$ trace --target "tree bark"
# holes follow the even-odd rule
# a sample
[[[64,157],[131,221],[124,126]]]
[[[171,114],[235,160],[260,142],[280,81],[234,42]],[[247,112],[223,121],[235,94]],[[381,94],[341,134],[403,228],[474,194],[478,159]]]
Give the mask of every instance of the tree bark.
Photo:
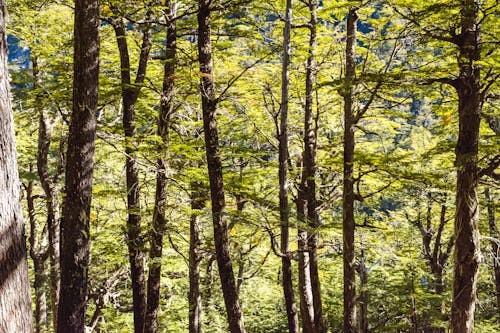
[[[287,177],[288,157],[288,114],[289,92],[289,69],[291,46],[292,0],[286,0],[286,8],[283,47],[281,106],[280,118],[279,142],[279,199],[280,221],[281,236],[280,237],[280,248],[282,255],[282,284],[284,295],[287,317],[289,333],[299,333],[299,328],[297,309],[294,293],[291,260],[291,255],[289,245],[289,214],[288,191]]]
[[[190,241],[189,264],[189,281],[190,285],[189,296],[189,333],[202,333],[202,322],[201,318],[202,312],[202,302],[200,286],[201,282],[200,265],[202,259],[201,250],[201,231],[200,212],[205,206],[205,195],[201,189],[202,184],[194,181],[191,185],[191,205],[190,228]]]
[[[227,224],[225,210],[225,201],[221,160],[220,158],[218,132],[216,118],[217,98],[215,97],[211,39],[211,0],[199,0],[198,23],[198,53],[201,77],[200,81],[206,153],[210,185],[215,248],[219,273],[228,319],[230,333],[245,333],[242,311],[239,303],[237,291],[229,248]]]
[[[317,27],[317,0],[309,0],[310,19],[309,26],[310,31],[309,48],[309,54],[306,67],[306,85],[304,131],[303,175],[302,182],[306,182],[306,188],[305,193],[307,201],[307,219],[310,232],[308,239],[309,264],[314,313],[314,321],[316,332],[324,333],[325,329],[323,321],[322,309],[321,290],[318,268],[318,259],[317,250],[319,238],[318,229],[320,227],[319,218],[317,210],[316,189],[316,130],[313,125],[314,120],[313,111],[313,98],[314,92],[313,88],[316,78],[316,66],[315,59]]]
[[[298,273],[299,287],[300,305],[303,333],[315,333],[316,331],[314,316],[314,309],[313,296],[311,284],[310,265],[310,258],[308,248],[308,232],[306,228],[305,213],[306,202],[305,195],[305,191],[304,181],[300,185],[297,201],[297,214],[299,226],[298,229]]]
[[[133,85],[131,79],[131,70],[125,23],[122,17],[111,22],[115,31],[120,58],[123,112],[123,125],[125,137],[126,169],[127,204],[127,232],[130,269],[133,295],[134,333],[143,333],[145,325],[145,319],[147,306],[145,274],[144,269],[144,241],[141,231],[140,201],[139,170],[137,159],[137,144],[135,140],[136,127],[135,123],[136,115],[135,106],[139,97],[140,85],[144,82],[151,45],[150,38],[149,26],[143,31],[143,38],[136,78]]]
[[[343,165],[344,169],[343,180],[343,259],[344,283],[344,316],[343,331],[346,333],[356,333],[356,302],[355,279],[355,259],[354,238],[355,230],[354,207],[354,175],[353,171],[355,139],[354,132],[355,119],[354,118],[354,83],[356,76],[356,55],[355,51],[356,41],[356,25],[358,17],[356,7],[352,7],[349,11],[347,23],[346,58],[344,92],[343,90],[344,106],[344,160]]]
[[[35,197],[33,193],[34,182],[30,181],[26,187],[26,197],[28,212],[30,227],[29,241],[30,245],[30,256],[33,262],[34,274],[35,307],[34,329],[36,333],[42,332],[47,325],[47,311],[46,288],[46,278],[45,265],[48,255],[48,249],[44,249],[41,243],[46,236],[46,228],[43,229],[41,236],[38,235],[39,228],[35,210]],[[32,165],[30,165],[30,172],[32,169]]]
[[[176,66],[176,24],[173,3],[169,0],[165,0],[166,34],[166,58],[164,66],[164,75],[160,109],[157,133],[162,138],[162,143],[159,147],[159,157],[157,161],[157,172],[155,200],[155,204],[153,214],[153,228],[151,233],[149,263],[149,273],[147,287],[147,305],[145,329],[144,333],[155,333],[158,328],[158,316],[160,293],[161,267],[161,261],[163,245],[163,237],[165,232],[166,226],[167,185],[168,157],[167,151],[169,143],[169,136],[170,118],[174,108],[173,104],[174,92],[174,78]]]
[[[85,316],[87,289],[87,279],[89,259],[89,230],[96,129],[96,117],[98,96],[99,52],[99,0],[76,0],[75,5],[73,103],[73,109],[69,131],[66,170],[66,185],[61,224],[61,254],[60,258],[61,272],[61,286],[59,299],[57,333],[85,333]]]
[[[41,80],[36,56],[33,60],[33,69],[34,81],[33,88],[37,95],[35,104],[38,109],[39,117],[38,142],[37,155],[37,172],[46,197],[47,220],[49,244],[48,248],[50,261],[50,290],[52,314],[52,320],[55,332],[57,328],[57,318],[58,300],[60,289],[60,235],[59,212],[59,192],[58,188],[59,182],[59,178],[64,168],[57,169],[55,177],[50,176],[48,160],[53,127],[50,123],[40,100],[38,91]]]
[[[30,288],[28,276],[27,254],[24,231],[24,224],[20,199],[20,184],[18,172],[12,109],[11,105],[7,63],[7,45],[5,28],[6,18],[6,6],[4,0],[0,0],[0,332],[31,333],[33,329],[31,301],[29,292]]]
[[[496,299],[497,306],[498,320],[500,325],[500,248],[497,242],[492,242],[493,264],[493,270],[495,283]],[[498,239],[500,235],[496,224],[495,211],[495,202],[492,197],[489,188],[485,188],[485,195],[487,202],[488,220],[490,237]]]
[[[479,4],[473,0],[461,0],[461,32],[459,36],[459,55],[458,59],[460,71],[455,86],[457,90],[459,101],[458,111],[459,115],[459,129],[455,163],[457,170],[455,231],[455,262],[452,305],[451,314],[451,333],[468,333],[473,331],[477,280],[480,257],[478,218],[479,213],[477,196],[478,174],[478,148],[481,107],[481,99],[480,66],[477,62],[481,57],[481,36],[479,28]]]
[[[364,255],[364,251],[362,249],[361,254],[360,263],[358,267],[358,271],[360,279],[360,293],[358,303],[359,301],[360,315],[360,333],[369,333],[368,310],[369,295],[368,290],[368,268],[366,265],[366,259]]]

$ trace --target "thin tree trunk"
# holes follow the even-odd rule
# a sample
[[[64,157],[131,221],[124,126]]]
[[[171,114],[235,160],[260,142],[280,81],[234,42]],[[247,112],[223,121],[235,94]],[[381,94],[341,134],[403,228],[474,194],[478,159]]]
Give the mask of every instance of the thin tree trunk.
[[[39,93],[40,75],[36,56],[33,60],[34,89],[37,94],[35,103],[39,114],[38,146],[37,157],[37,172],[46,197],[47,220],[49,244],[48,248],[50,260],[50,290],[52,314],[52,321],[55,332],[57,328],[57,314],[58,300],[60,288],[60,270],[59,266],[60,256],[60,236],[58,186],[60,174],[62,173],[63,168],[58,169],[54,178],[50,176],[48,161],[50,145],[53,127],[49,122],[45,111],[39,98]]]
[[[202,322],[201,318],[202,312],[202,302],[200,286],[201,281],[200,268],[200,264],[202,259],[201,250],[201,231],[200,212],[205,206],[205,195],[201,188],[202,184],[194,181],[191,185],[191,205],[190,228],[189,277],[190,286],[189,295],[189,333],[202,333]]]
[[[319,238],[318,229],[320,225],[317,209],[316,190],[316,131],[313,125],[314,116],[313,115],[313,86],[316,79],[316,71],[315,54],[316,48],[317,4],[316,0],[309,0],[310,19],[309,26],[310,31],[309,50],[309,55],[307,60],[306,75],[305,117],[304,124],[304,152],[303,161],[304,165],[302,182],[306,182],[306,189],[305,193],[307,201],[307,219],[310,232],[308,238],[309,265],[314,312],[314,320],[316,332],[324,333],[325,329],[323,321],[322,309],[321,290],[318,268],[318,260],[317,249]]]
[[[473,0],[461,0],[461,28],[459,48],[459,60],[460,74],[455,84],[458,93],[459,103],[458,109],[459,117],[459,129],[455,163],[457,172],[455,231],[455,263],[451,317],[451,333],[468,333],[473,331],[477,280],[480,258],[478,219],[479,210],[477,196],[478,174],[477,158],[481,109],[481,99],[480,66],[477,62],[481,57],[481,39],[479,27],[479,4]]]
[[[368,292],[368,268],[366,265],[366,259],[364,255],[364,251],[362,249],[361,254],[360,263],[358,267],[358,271],[360,279],[360,293],[358,301],[360,310],[360,333],[369,333],[368,310],[369,295]]]
[[[135,106],[137,102],[141,85],[145,78],[149,54],[151,47],[149,26],[143,31],[143,38],[136,78],[133,85],[131,79],[131,70],[125,23],[121,17],[111,22],[115,31],[120,57],[123,112],[123,125],[125,137],[127,204],[127,230],[129,259],[132,285],[134,320],[134,333],[143,333],[144,329],[147,304],[144,265],[145,254],[143,249],[144,241],[141,231],[140,202],[139,175],[139,169],[137,161],[137,145],[135,141],[136,128],[135,123],[136,115]]]
[[[306,202],[304,181],[300,185],[297,201],[297,215],[299,224],[298,231],[298,271],[299,287],[300,305],[303,333],[315,333],[316,331],[314,316],[314,312],[313,295],[311,286],[310,265],[310,258],[308,250],[308,233],[304,226],[305,222],[305,211]]]
[[[498,317],[498,321],[500,324],[500,248],[497,242],[492,242],[493,264],[493,268],[495,283],[496,298]],[[496,224],[495,211],[495,202],[491,196],[489,188],[485,188],[485,196],[487,201],[488,221],[489,227],[490,237],[498,239],[500,235]]]
[[[32,333],[33,329],[31,301],[29,292],[30,288],[28,276],[27,254],[24,230],[24,224],[20,199],[20,184],[17,165],[15,139],[12,109],[11,105],[7,63],[7,45],[5,28],[6,18],[6,6],[4,0],[0,0],[0,332]]]
[[[299,328],[297,310],[294,293],[290,250],[289,245],[289,210],[288,195],[287,174],[288,152],[288,119],[289,85],[289,69],[291,46],[290,35],[291,31],[292,11],[292,0],[287,0],[286,4],[285,25],[284,30],[282,72],[281,111],[279,142],[279,201],[281,234],[280,238],[280,248],[282,255],[282,284],[284,295],[287,317],[289,333],[299,333]]]
[[[35,319],[34,324],[35,332],[39,333],[43,331],[47,324],[47,311],[46,288],[46,278],[45,265],[48,255],[48,249],[43,250],[43,244],[39,244],[44,238],[46,229],[45,227],[40,238],[38,235],[39,226],[36,218],[35,205],[35,197],[33,193],[33,181],[30,181],[26,187],[26,197],[30,227],[29,244],[30,242],[30,256],[33,262],[34,274],[35,307]],[[30,171],[32,171],[32,165],[30,165]]]
[[[355,51],[356,39],[357,8],[352,7],[349,12],[347,22],[346,58],[344,92],[343,91],[344,103],[344,160],[343,164],[344,168],[343,197],[343,259],[344,281],[344,320],[343,329],[344,333],[356,333],[356,303],[355,280],[355,262],[354,239],[355,230],[354,209],[354,175],[353,171],[355,139],[354,132],[355,119],[354,118],[354,82],[356,75],[356,55]]]
[[[229,248],[227,224],[225,210],[225,201],[222,171],[222,165],[219,153],[219,143],[216,116],[217,100],[215,96],[211,38],[211,0],[199,0],[198,23],[198,53],[201,76],[200,82],[206,153],[210,185],[215,248],[220,278],[228,319],[230,333],[240,333],[245,332],[242,311],[239,303],[237,291]]]
[[[173,3],[169,0],[165,0],[165,14],[167,26],[166,31],[166,58],[164,66],[164,74],[160,110],[158,121],[158,127],[157,131],[162,140],[162,145],[159,146],[159,157],[157,161],[157,176],[156,183],[155,204],[153,214],[153,228],[151,233],[150,248],[150,256],[149,273],[147,287],[147,296],[148,294],[145,329],[144,333],[155,333],[158,328],[158,317],[160,293],[161,267],[161,261],[163,245],[163,238],[166,227],[167,185],[168,159],[167,151],[169,143],[169,136],[170,118],[173,111],[174,85],[174,78],[176,66],[176,20],[175,22]]]
[[[76,0],[75,4],[74,53],[73,108],[69,131],[66,171],[66,185],[61,224],[61,286],[59,299],[57,333],[83,333],[85,329],[85,316],[87,289],[87,280],[89,257],[89,226],[92,190],[96,127],[96,118],[98,95],[99,51],[99,0]]]

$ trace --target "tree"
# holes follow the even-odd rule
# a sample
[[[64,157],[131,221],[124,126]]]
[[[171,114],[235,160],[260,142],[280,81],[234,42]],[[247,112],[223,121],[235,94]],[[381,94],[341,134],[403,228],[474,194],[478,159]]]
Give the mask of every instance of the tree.
[[[16,157],[16,148],[14,140],[14,131],[7,63],[7,42],[5,29],[6,23],[6,5],[4,0],[0,0],[0,148],[0,264],[0,312],[0,330],[6,332],[24,332],[28,333],[33,331],[31,303],[29,287],[26,243],[25,239],[23,215],[20,203],[20,185]]]
[[[344,156],[343,209],[343,251],[344,273],[344,324],[343,328],[345,333],[352,333],[356,332],[356,315],[355,266],[354,237],[355,228],[354,211],[355,192],[354,194],[354,149],[355,145],[354,128],[355,123],[354,104],[354,85],[356,77],[356,55],[355,48],[357,40],[356,37],[356,27],[358,16],[357,11],[358,7],[351,7],[349,11],[347,22],[347,27],[345,75],[345,85],[343,93],[344,101]]]
[[[75,4],[74,45],[73,108],[69,131],[66,167],[66,183],[61,224],[61,284],[58,313],[57,332],[78,332],[83,333],[85,329],[85,315],[87,291],[87,279],[89,256],[89,236],[90,208],[91,203],[96,129],[96,119],[98,91],[99,57],[99,0],[77,0]]]
[[[176,55],[177,51],[176,47],[177,35],[174,2],[169,0],[165,0],[166,38],[166,47],[163,83],[157,129],[158,135],[161,139],[161,143],[159,147],[159,157],[157,161],[156,174],[157,174],[156,183],[155,204],[153,213],[153,217],[150,252],[150,262],[147,293],[148,298],[145,333],[154,333],[157,329],[157,314],[159,306],[161,267],[161,261],[163,245],[163,238],[166,227],[167,189],[168,153],[170,122],[171,117],[174,110],[174,97],[176,62]]]
[[[215,94],[211,39],[211,0],[199,0],[198,17],[198,56],[201,77],[200,86],[202,105],[206,155],[210,186],[215,249],[221,283],[229,324],[230,333],[241,333],[245,332],[241,307],[240,307],[229,248],[225,206],[225,201],[221,160],[219,154],[219,142],[216,118],[217,100]]]
[[[293,282],[291,262],[291,256],[289,244],[289,214],[287,174],[288,162],[288,115],[289,93],[289,69],[291,46],[290,35],[291,31],[292,11],[292,0],[286,0],[286,9],[283,44],[282,79],[280,113],[280,124],[278,136],[279,136],[279,205],[281,233],[280,246],[282,266],[282,285],[284,294],[289,333],[299,333],[299,326],[293,286]]]

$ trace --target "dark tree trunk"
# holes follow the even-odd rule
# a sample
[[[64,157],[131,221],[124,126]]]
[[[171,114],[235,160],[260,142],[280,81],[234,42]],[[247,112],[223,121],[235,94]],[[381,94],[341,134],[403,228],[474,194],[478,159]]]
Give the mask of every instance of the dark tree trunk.
[[[280,248],[282,255],[282,284],[284,295],[288,324],[289,333],[299,333],[299,326],[293,286],[291,259],[291,255],[289,245],[289,210],[287,182],[288,146],[288,118],[289,86],[289,70],[291,43],[290,39],[292,15],[292,0],[286,0],[286,6],[285,25],[284,30],[282,71],[281,114],[279,139],[279,202],[281,234],[280,238]]]
[[[38,234],[39,230],[38,222],[36,218],[35,205],[35,197],[33,193],[33,181],[30,181],[26,187],[26,197],[28,212],[30,228],[29,242],[30,246],[30,256],[33,262],[34,274],[35,307],[35,320],[34,324],[35,332],[39,333],[46,329],[47,323],[46,276],[45,262],[46,262],[48,255],[48,249],[44,249],[42,244],[39,243],[46,237],[46,229],[45,227],[40,237]],[[30,171],[32,171],[32,165],[30,165]]]
[[[357,8],[352,7],[349,12],[347,22],[346,58],[345,75],[345,79],[343,95],[344,101],[344,160],[343,164],[344,168],[343,183],[343,260],[344,282],[344,318],[343,329],[344,333],[356,333],[356,303],[355,280],[355,262],[354,239],[355,230],[354,209],[354,175],[353,171],[355,139],[354,132],[355,119],[354,118],[354,83],[356,76],[356,55],[355,51],[356,39]]]
[[[497,242],[492,242],[493,264],[493,269],[495,284],[496,298],[498,317],[498,321],[500,324],[500,252],[500,248]],[[490,237],[497,239],[499,238],[499,234],[498,229],[496,224],[495,211],[495,202],[491,196],[489,188],[486,188],[485,195],[487,202],[488,217]]]
[[[151,47],[149,26],[143,31],[143,40],[135,82],[132,85],[131,76],[131,70],[125,23],[123,19],[119,18],[111,22],[115,31],[120,57],[123,112],[123,125],[125,137],[127,201],[127,229],[128,247],[133,297],[134,333],[143,333],[146,313],[146,288],[144,266],[144,241],[141,231],[140,202],[139,175],[139,169],[137,161],[137,144],[135,140],[136,127],[135,123],[136,115],[135,106],[139,96],[140,86],[144,81]]]
[[[189,297],[189,333],[202,333],[202,322],[201,318],[202,312],[202,302],[200,286],[201,281],[200,268],[200,264],[202,259],[201,250],[201,228],[200,215],[201,211],[205,206],[205,195],[201,183],[193,182],[191,185],[191,199],[190,234],[189,271],[189,280],[190,284]]]
[[[166,220],[165,216],[167,203],[167,184],[168,160],[167,152],[169,141],[169,136],[170,118],[173,111],[174,85],[174,78],[176,66],[176,24],[173,5],[170,0],[165,0],[165,14],[167,26],[166,31],[166,58],[164,66],[164,75],[160,109],[157,132],[162,140],[162,145],[159,145],[159,157],[157,161],[157,176],[156,183],[155,204],[153,214],[153,225],[150,242],[150,256],[149,273],[147,287],[147,305],[145,329],[144,333],[155,333],[158,328],[158,317],[160,293],[161,267],[161,261],[163,245],[163,239],[166,227]]]
[[[52,320],[55,332],[57,325],[57,316],[58,300],[60,289],[60,271],[59,267],[60,255],[60,236],[59,213],[59,192],[58,188],[60,175],[62,174],[63,168],[59,168],[53,178],[50,175],[48,162],[50,145],[53,127],[50,123],[46,113],[39,98],[39,93],[40,75],[36,56],[33,60],[34,89],[37,94],[35,103],[39,114],[38,148],[37,155],[37,172],[46,197],[47,220],[49,244],[48,250],[50,259],[50,290],[52,314]]]
[[[98,95],[99,51],[99,0],[76,0],[75,5],[74,51],[73,110],[70,123],[67,154],[66,173],[66,185],[61,224],[61,246],[60,250],[61,280],[58,314],[57,333],[85,333],[85,316],[87,289],[87,280],[89,257],[89,222],[91,203],[96,129],[96,118]]]
[[[27,254],[24,231],[24,224],[20,202],[20,184],[17,166],[14,129],[9,84],[7,62],[7,45],[5,27],[6,6],[4,0],[0,0],[0,305],[0,332],[6,332],[29,333],[33,331],[31,300],[30,300],[27,259]]]
[[[477,62],[481,57],[481,37],[479,27],[479,4],[473,0],[461,0],[461,32],[459,36],[459,64],[460,72],[455,84],[457,90],[459,101],[458,111],[459,115],[459,129],[455,163],[457,172],[455,231],[455,263],[451,317],[451,332],[456,333],[468,333],[473,331],[477,280],[480,257],[478,221],[479,212],[477,195],[478,175],[477,156],[478,152],[479,130],[481,110],[481,101],[480,66]]]
[[[201,76],[200,83],[203,117],[206,154],[209,174],[215,248],[220,278],[228,319],[230,333],[240,333],[245,332],[242,311],[239,303],[237,291],[229,248],[228,234],[225,210],[225,201],[221,160],[219,154],[219,143],[216,116],[217,100],[215,96],[211,38],[211,0],[199,0],[198,23],[198,53]]]
[[[316,130],[313,125],[314,120],[313,111],[313,99],[314,91],[313,86],[316,79],[316,71],[315,54],[316,48],[317,4],[316,0],[309,0],[310,19],[309,26],[310,31],[309,50],[309,55],[307,60],[306,77],[304,132],[303,175],[302,182],[306,184],[306,188],[305,192],[307,203],[307,219],[310,232],[308,239],[309,264],[314,313],[314,321],[316,332],[325,333],[325,328],[323,322],[321,294],[321,290],[318,269],[318,255],[317,255],[319,219],[317,210],[316,189]]]

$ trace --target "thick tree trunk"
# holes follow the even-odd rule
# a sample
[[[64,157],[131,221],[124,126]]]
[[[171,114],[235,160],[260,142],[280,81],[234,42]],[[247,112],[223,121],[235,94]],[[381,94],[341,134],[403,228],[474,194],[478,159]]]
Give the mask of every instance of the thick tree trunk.
[[[356,75],[355,67],[356,65],[356,55],[355,51],[356,39],[357,8],[353,7],[349,12],[347,22],[347,30],[346,53],[345,79],[343,95],[344,99],[344,160],[343,164],[344,168],[343,183],[343,260],[344,282],[344,318],[343,331],[346,333],[356,333],[356,303],[355,280],[355,262],[354,239],[355,230],[354,209],[354,175],[353,171],[355,139],[354,132],[355,119],[354,118],[354,82]]]
[[[169,136],[170,118],[174,108],[173,104],[174,92],[174,78],[176,66],[176,25],[173,5],[170,0],[166,0],[165,3],[167,29],[166,27],[166,58],[164,66],[164,75],[160,109],[157,132],[162,140],[162,145],[159,146],[159,157],[157,161],[157,176],[156,183],[155,204],[153,214],[153,228],[151,233],[150,246],[150,254],[149,273],[147,287],[147,305],[145,329],[144,333],[155,333],[158,328],[158,317],[160,293],[161,267],[161,261],[163,245],[163,239],[166,227],[167,186],[168,158],[167,150],[169,143]]]
[[[35,206],[35,197],[33,193],[33,181],[30,181],[26,187],[26,197],[28,212],[30,227],[29,243],[30,245],[30,256],[33,262],[34,274],[35,304],[35,315],[34,328],[36,333],[39,333],[47,327],[47,318],[46,281],[46,275],[45,264],[48,254],[48,249],[44,249],[42,244],[40,244],[46,236],[45,227],[40,237],[38,236],[39,228],[36,217]],[[32,167],[30,164],[30,171],[32,171]]]
[[[73,109],[69,131],[66,170],[66,185],[61,224],[61,285],[59,301],[57,333],[85,333],[85,316],[87,289],[87,280],[89,257],[89,226],[92,190],[96,127],[96,118],[98,94],[99,54],[99,0],[76,0],[75,4],[74,53]]]
[[[287,178],[288,156],[288,118],[289,86],[289,69],[291,46],[291,40],[292,0],[287,0],[286,4],[285,25],[284,30],[282,70],[281,112],[279,142],[279,199],[280,221],[281,236],[280,237],[280,248],[282,255],[282,284],[284,295],[287,317],[289,333],[299,333],[299,325],[294,293],[292,272],[290,248],[289,247],[289,213],[288,190]]]
[[[135,141],[136,128],[135,124],[136,114],[135,107],[140,91],[140,86],[145,78],[149,54],[151,47],[149,27],[146,27],[143,33],[143,39],[136,78],[133,86],[131,79],[131,70],[125,23],[121,17],[113,22],[113,27],[115,31],[120,58],[123,112],[123,125],[125,137],[127,204],[127,231],[129,259],[133,294],[134,328],[134,333],[143,333],[147,306],[145,274],[144,269],[144,239],[141,232],[140,201],[139,176],[139,169],[137,161],[137,145]]]
[[[7,45],[5,27],[6,6],[4,0],[0,0],[0,332],[29,333],[33,331],[32,314],[30,295],[30,287],[28,277],[27,254],[24,231],[24,224],[20,202],[20,184],[17,166],[14,128],[9,85],[7,62]]]
[[[497,306],[498,320],[500,325],[500,248],[497,242],[492,242],[493,264],[493,270],[495,283],[496,299]],[[495,202],[492,197],[489,188],[485,188],[485,195],[487,202],[488,220],[490,237],[498,239],[500,235],[496,224],[495,211]]]
[[[309,55],[307,60],[306,75],[305,111],[304,126],[304,134],[303,175],[302,182],[306,184],[305,192],[307,203],[307,219],[310,232],[308,236],[308,249],[310,262],[309,265],[314,312],[314,320],[316,332],[324,333],[325,329],[323,321],[322,309],[321,290],[318,268],[318,260],[317,249],[319,238],[318,229],[320,226],[317,209],[316,190],[316,130],[313,125],[314,121],[313,110],[313,97],[314,93],[313,86],[316,79],[316,66],[315,59],[317,27],[317,0],[309,0],[310,19],[309,26],[310,31],[309,50]]]
[[[459,129],[455,163],[457,172],[455,231],[455,263],[451,317],[451,325],[452,333],[468,333],[473,331],[477,280],[480,257],[478,218],[479,211],[477,195],[478,175],[477,161],[481,107],[481,100],[480,65],[476,63],[481,57],[479,18],[479,4],[473,0],[461,0],[461,28],[459,48],[459,62],[460,72],[455,84],[458,93],[459,103],[458,109],[459,117]]]
[[[205,195],[202,190],[202,184],[195,182],[191,183],[191,205],[190,228],[190,241],[189,264],[189,281],[190,285],[189,296],[189,333],[202,333],[202,322],[201,318],[202,312],[202,302],[200,286],[201,281],[200,268],[200,264],[202,259],[201,250],[201,228],[200,215],[201,211],[205,206]]]
[[[225,201],[221,161],[219,153],[219,143],[216,116],[217,100],[215,96],[211,38],[211,0],[199,0],[198,23],[198,53],[201,76],[200,82],[206,153],[209,175],[215,248],[223,295],[227,313],[230,333],[245,333],[242,311],[239,302],[230,253],[225,208]]]

